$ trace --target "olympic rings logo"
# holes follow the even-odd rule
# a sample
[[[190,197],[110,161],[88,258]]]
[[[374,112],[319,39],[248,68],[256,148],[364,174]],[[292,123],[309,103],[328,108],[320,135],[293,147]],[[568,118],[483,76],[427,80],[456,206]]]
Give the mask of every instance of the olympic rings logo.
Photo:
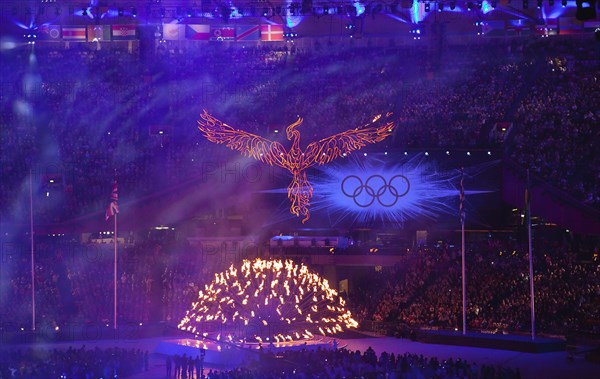
[[[382,175],[370,175],[365,182],[359,177],[355,175],[350,175],[344,178],[341,184],[341,190],[344,195],[352,199],[356,205],[362,208],[366,208],[372,205],[376,200],[382,206],[388,208],[395,206],[399,199],[407,194],[410,189],[410,183],[407,177],[403,175],[396,175],[392,177],[388,183]]]

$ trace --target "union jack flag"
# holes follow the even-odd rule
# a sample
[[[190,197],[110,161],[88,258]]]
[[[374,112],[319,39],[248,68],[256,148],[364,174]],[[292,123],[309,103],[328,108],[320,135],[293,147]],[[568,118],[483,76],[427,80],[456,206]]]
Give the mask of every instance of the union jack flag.
[[[109,218],[119,213],[118,202],[118,194],[117,183],[116,178],[113,183],[110,203],[109,203],[107,207],[105,217],[105,219],[107,222]]]

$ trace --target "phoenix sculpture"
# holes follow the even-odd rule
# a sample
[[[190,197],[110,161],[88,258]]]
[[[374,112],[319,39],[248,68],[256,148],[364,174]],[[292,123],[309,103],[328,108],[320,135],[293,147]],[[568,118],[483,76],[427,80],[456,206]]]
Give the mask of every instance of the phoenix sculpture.
[[[281,143],[244,131],[236,129],[219,120],[204,110],[198,123],[199,129],[209,141],[219,144],[224,144],[230,148],[264,163],[281,167],[289,171],[292,175],[292,181],[288,187],[288,197],[291,201],[290,212],[298,217],[303,216],[302,223],[306,222],[310,217],[309,207],[313,189],[306,175],[306,170],[310,167],[316,165],[322,165],[360,149],[368,144],[380,142],[392,134],[395,125],[391,118],[392,113],[387,113],[383,118],[381,114],[374,117],[371,123],[316,141],[312,142],[302,151],[300,144],[300,132],[298,128],[304,120],[300,117],[286,128],[287,139],[293,143],[288,151]]]

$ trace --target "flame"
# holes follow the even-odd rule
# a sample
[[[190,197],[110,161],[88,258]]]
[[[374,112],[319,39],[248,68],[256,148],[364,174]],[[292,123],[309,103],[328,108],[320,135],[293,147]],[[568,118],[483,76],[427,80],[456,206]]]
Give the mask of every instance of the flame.
[[[214,322],[234,328],[241,326],[260,342],[270,336],[279,342],[313,338],[315,333],[329,335],[341,332],[349,328],[356,328],[358,324],[344,307],[344,303],[335,289],[330,288],[328,281],[313,273],[304,265],[299,265],[290,260],[269,260],[255,259],[254,261],[244,260],[238,268],[232,264],[226,271],[215,274],[212,282],[206,285],[178,325],[179,329],[191,332],[198,336],[206,329],[205,324]],[[243,286],[237,279],[238,274],[248,279]]]

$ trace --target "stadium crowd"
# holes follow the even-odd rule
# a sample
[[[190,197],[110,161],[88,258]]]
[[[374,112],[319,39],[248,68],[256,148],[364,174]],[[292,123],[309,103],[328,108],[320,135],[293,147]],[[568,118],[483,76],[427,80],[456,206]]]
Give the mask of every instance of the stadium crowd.
[[[149,351],[144,352],[140,350],[117,348],[102,349],[97,347],[89,348],[83,347],[75,348],[45,350],[40,348],[21,350],[14,349],[8,350],[3,349],[0,358],[0,378],[44,379],[55,378],[89,379],[127,377],[147,369]]]
[[[446,53],[444,67],[433,69],[419,49],[406,56],[399,48],[332,46],[290,50],[264,48],[161,48],[151,63],[119,49],[91,50],[85,43],[66,51],[42,46],[33,51],[17,50],[0,66],[0,134],[2,178],[0,185],[0,206],[4,222],[22,224],[27,211],[28,175],[34,172],[36,205],[34,217],[39,224],[55,224],[104,209],[116,169],[122,197],[134,200],[197,177],[200,163],[223,156],[220,148],[201,139],[194,124],[203,107],[233,126],[274,139],[283,139],[280,129],[302,115],[307,139],[319,138],[366,123],[376,114],[393,110],[401,123],[387,148],[479,148],[500,144],[510,159],[590,206],[600,206],[600,142],[598,98],[600,87],[599,71],[588,68],[599,63],[579,41],[557,39],[460,48]],[[442,246],[417,249],[406,254],[402,265],[384,269],[350,293],[350,305],[359,320],[413,327],[458,328],[461,322],[460,259],[457,248]],[[48,242],[36,244],[35,283],[40,324],[59,333],[66,324],[109,325],[112,317],[112,256],[107,248],[80,242]],[[118,267],[119,320],[136,324],[161,321],[177,324],[210,271],[189,246],[138,242],[120,255]],[[508,241],[469,245],[467,263],[467,288],[469,328],[498,331],[526,331],[529,326],[529,281],[525,249]],[[599,332],[591,321],[600,317],[600,272],[597,264],[577,261],[566,246],[537,246],[534,277],[539,331],[566,334],[575,331]],[[431,377],[518,378],[516,371],[471,365],[461,360],[439,361],[409,354],[399,356],[341,351],[331,352],[291,352],[285,357],[298,371],[262,372],[267,366],[211,374],[213,378],[333,376],[363,374],[374,378],[387,371],[391,377]],[[117,349],[101,351],[81,349],[40,353],[11,352],[0,357],[1,376],[42,377],[49,372],[77,377],[100,377],[121,370],[121,377],[141,369],[144,353]],[[20,246],[3,254],[1,296],[3,307],[1,317],[3,330],[26,328],[30,316],[32,288],[29,257]],[[505,136],[491,138],[499,121],[513,125]],[[303,365],[313,359],[329,362],[319,367]]]
[[[85,43],[67,50],[41,46],[34,51],[16,50],[3,66],[0,105],[3,180],[0,184],[0,205],[9,220],[22,215],[29,171],[33,171],[36,189],[36,221],[52,224],[103,209],[107,190],[115,174],[123,183],[120,190],[123,198],[135,199],[198,176],[199,165],[218,156],[220,150],[200,137],[194,123],[203,108],[236,127],[275,139],[284,137],[278,131],[301,114],[304,118],[303,136],[316,139],[368,122],[375,114],[393,110],[401,125],[385,148],[483,148],[500,142],[513,160],[585,202],[597,205],[600,168],[594,149],[600,139],[595,126],[599,117],[594,100],[600,88],[597,71],[588,68],[596,63],[580,41],[560,40],[527,42],[462,47],[444,53],[445,64],[433,71],[425,54],[418,50],[404,56],[398,48],[333,46],[289,51],[264,47],[160,49],[151,63],[119,49],[92,50]],[[511,123],[509,135],[491,138],[498,122]]]
[[[593,146],[599,137],[599,131],[594,126],[600,121],[600,114],[595,100],[600,94],[600,78],[597,70],[589,70],[595,63],[586,59],[576,59],[567,52],[554,57],[550,57],[541,65],[541,71],[534,81],[528,96],[524,97],[515,115],[515,122],[521,126],[516,133],[511,157],[543,178],[588,204],[596,205],[600,204],[600,157]]]
[[[348,305],[361,325],[366,321],[391,326],[389,333],[406,335],[406,328],[430,328],[453,329],[461,327],[461,259],[459,249],[446,244],[399,251],[401,262],[394,266],[384,267],[374,273],[366,268],[353,276]],[[185,244],[148,242],[129,246],[118,258],[118,318],[122,325],[148,325],[163,321],[175,327],[212,273],[225,269],[204,258],[202,252]],[[110,247],[105,245],[48,242],[40,247],[36,261],[36,285],[38,322],[41,328],[59,336],[72,325],[101,327],[112,325],[113,295],[113,261]],[[491,239],[484,242],[472,242],[467,245],[467,319],[469,329],[502,332],[524,332],[529,330],[529,282],[526,250],[509,240],[503,241]],[[581,262],[567,247],[536,242],[537,253],[534,257],[537,331],[565,335],[578,332],[599,333],[598,325],[593,322],[600,316],[600,269],[596,262]],[[11,307],[2,311],[4,330],[27,329],[31,310],[30,261],[15,254],[8,257],[3,268],[3,298]]]
[[[447,329],[461,329],[462,320],[461,257],[458,249],[426,249],[413,258],[374,277],[360,286],[361,290],[353,297],[356,301],[351,302],[359,307],[358,315],[369,315],[374,321],[387,323],[400,332],[407,326]],[[530,328],[530,307],[528,262],[526,250],[503,243],[489,241],[489,245],[477,244],[469,246],[466,256],[467,294],[467,324],[470,330],[481,330],[499,332],[512,332],[525,331]],[[534,256],[534,280],[537,330],[546,333],[568,334],[583,331],[598,333],[598,326],[593,322],[600,314],[600,304],[595,297],[600,292],[600,269],[596,263],[582,263],[567,251],[543,245],[537,248],[544,253]],[[367,298],[368,302],[360,302],[359,298]]]
[[[363,352],[344,349],[328,350],[324,349],[310,350],[292,350],[274,353],[265,353],[258,363],[242,368],[218,372],[210,370],[206,377],[213,379],[229,379],[262,378],[286,379],[317,378],[374,378],[433,378],[456,379],[461,378],[484,379],[515,379],[520,378],[519,370],[505,367],[479,366],[475,363],[470,363],[461,358],[441,360],[408,353],[395,355],[384,351],[378,357],[374,349],[370,347]]]

